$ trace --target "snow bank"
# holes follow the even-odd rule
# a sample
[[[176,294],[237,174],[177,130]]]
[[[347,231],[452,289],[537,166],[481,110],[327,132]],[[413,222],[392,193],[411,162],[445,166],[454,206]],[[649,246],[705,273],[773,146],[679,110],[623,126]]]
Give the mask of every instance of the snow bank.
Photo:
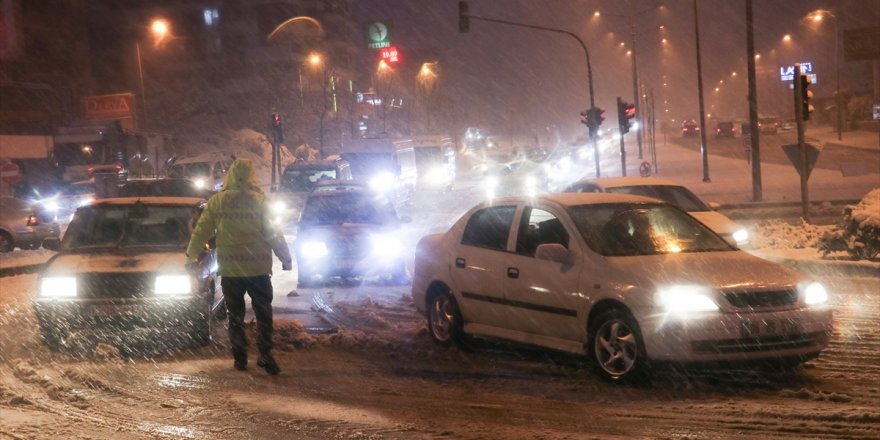
[[[815,225],[807,223],[800,219],[798,223],[793,224],[778,220],[763,221],[755,226],[753,235],[750,239],[750,245],[755,249],[796,249],[815,248],[819,240],[825,233],[834,229],[834,225]]]

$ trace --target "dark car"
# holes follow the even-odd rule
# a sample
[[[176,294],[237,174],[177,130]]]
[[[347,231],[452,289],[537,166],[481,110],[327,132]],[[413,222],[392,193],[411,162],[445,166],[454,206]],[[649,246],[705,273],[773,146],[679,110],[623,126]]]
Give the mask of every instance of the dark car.
[[[715,137],[735,137],[735,126],[733,122],[720,122],[716,124],[715,133]]]
[[[39,248],[44,238],[55,237],[59,236],[60,227],[52,213],[43,208],[38,204],[32,204],[20,199],[9,197],[0,197],[0,252],[11,252],[17,247],[24,249],[35,249]]]
[[[700,127],[698,123],[694,120],[691,120],[683,122],[682,127],[682,133],[683,137],[697,137],[700,133]]]
[[[159,332],[158,340],[172,341],[170,336],[182,332],[199,344],[209,343],[212,332],[211,318],[225,309],[217,271],[215,252],[208,248],[200,255],[195,271],[185,271],[186,248],[204,202],[198,198],[164,198],[113,198],[99,200],[77,210],[62,240],[56,238],[44,240],[44,247],[59,252],[46,265],[39,277],[39,289],[33,303],[43,339],[52,348],[60,348],[68,345],[70,335],[92,332]]]
[[[405,255],[400,225],[411,220],[406,217],[399,218],[389,198],[372,191],[354,189],[333,191],[317,191],[310,193],[301,214],[295,247],[298,266],[298,286],[310,286],[335,276],[356,277],[367,277],[374,276],[389,277],[392,282],[405,283],[409,280],[405,267]]]
[[[128,181],[118,191],[120,197],[186,197],[206,199],[213,195],[212,191],[206,188],[198,186],[194,181],[184,178],[167,178],[165,179],[149,179]]]

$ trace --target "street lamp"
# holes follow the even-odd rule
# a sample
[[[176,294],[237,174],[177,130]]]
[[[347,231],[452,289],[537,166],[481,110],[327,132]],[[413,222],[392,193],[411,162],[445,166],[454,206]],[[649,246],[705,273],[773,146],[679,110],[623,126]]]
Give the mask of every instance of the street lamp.
[[[141,97],[143,114],[141,123],[146,127],[148,117],[146,96],[145,91],[144,72],[143,67],[142,54],[139,40],[136,40],[136,56]],[[161,42],[172,32],[168,21],[162,18],[156,18],[151,21],[149,28],[154,41],[154,47],[158,47]]]
[[[838,140],[842,140],[843,121],[842,118],[842,108],[840,89],[840,70],[839,47],[839,36],[838,19],[831,11],[819,9],[808,14],[804,17],[804,21],[809,20],[819,25],[827,17],[832,18],[834,23],[834,33],[835,37],[834,42],[836,87],[835,96],[837,111],[837,122]]]
[[[323,55],[318,52],[312,52],[307,56],[307,61],[310,66],[315,69],[320,69],[321,91],[322,102],[319,108],[320,113],[319,118],[319,151],[322,158],[324,157],[324,124],[328,107],[327,103],[328,99],[327,95],[328,83],[327,66]]]

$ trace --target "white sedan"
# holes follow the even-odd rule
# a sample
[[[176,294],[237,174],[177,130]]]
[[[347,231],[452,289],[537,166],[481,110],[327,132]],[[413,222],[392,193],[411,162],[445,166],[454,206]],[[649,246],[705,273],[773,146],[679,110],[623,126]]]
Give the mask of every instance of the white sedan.
[[[593,357],[602,375],[611,379],[643,376],[650,360],[683,362],[777,360],[790,366],[815,357],[827,346],[832,328],[832,316],[825,287],[799,273],[739,251],[701,223],[677,207],[646,197],[615,194],[550,194],[533,198],[521,197],[496,200],[473,207],[445,233],[425,236],[417,246],[412,293],[416,308],[426,316],[431,338],[442,344],[466,342],[470,335],[499,338]]]

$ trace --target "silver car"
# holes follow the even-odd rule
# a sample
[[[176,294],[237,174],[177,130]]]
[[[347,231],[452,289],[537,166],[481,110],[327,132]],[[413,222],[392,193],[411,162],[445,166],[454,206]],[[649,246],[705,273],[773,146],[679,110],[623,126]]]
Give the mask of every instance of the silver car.
[[[58,237],[60,233],[60,228],[53,215],[37,210],[26,201],[11,197],[0,197],[0,252],[9,252],[18,247],[24,249],[35,249],[40,247],[43,239],[51,237]]]

